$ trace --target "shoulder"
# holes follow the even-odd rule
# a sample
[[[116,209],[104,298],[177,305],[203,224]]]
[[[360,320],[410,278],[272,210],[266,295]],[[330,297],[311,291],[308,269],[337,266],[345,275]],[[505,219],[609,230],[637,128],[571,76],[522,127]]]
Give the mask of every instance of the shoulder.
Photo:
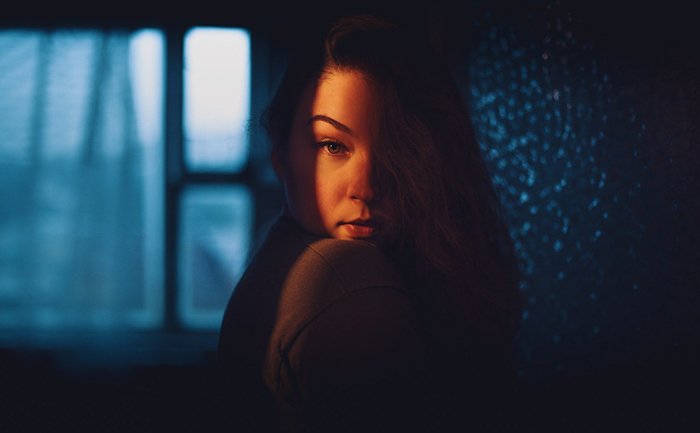
[[[276,335],[282,351],[286,351],[300,334],[313,324],[324,320],[330,317],[351,316],[356,319],[363,316],[362,309],[395,308],[406,310],[411,308],[409,294],[405,289],[399,272],[385,255],[375,246],[363,241],[328,239],[320,239],[307,243],[287,269],[284,282],[279,293],[277,312]]]
[[[339,359],[352,360],[356,371],[362,362],[369,360],[374,369],[378,366],[377,362],[386,362],[387,369],[394,363],[389,360],[406,359],[416,354],[411,352],[424,350],[422,335],[413,298],[402,282],[399,273],[385,255],[373,245],[362,241],[323,239],[310,244],[289,272],[279,300],[276,336],[279,352],[298,371],[309,371],[302,366],[338,366]],[[316,367],[316,378],[320,374]]]
[[[252,257],[243,280],[252,280],[254,285],[265,284],[279,285],[281,283],[266,281],[273,276],[284,278],[286,286],[291,282],[302,282],[306,286],[327,283],[327,278],[332,278],[335,285],[344,290],[351,290],[368,286],[381,285],[401,286],[401,275],[388,258],[379,248],[368,242],[360,240],[343,240],[321,237],[305,232],[290,217],[281,217],[272,226],[263,242]]]
[[[302,271],[309,267],[315,268],[316,273],[329,273],[338,279],[338,284],[342,285],[342,291],[351,291],[376,286],[385,286],[402,287],[401,275],[387,257],[375,246],[365,241],[355,240],[322,239],[308,244],[307,250],[298,262],[292,272]]]
[[[305,292],[297,292],[291,299],[285,316],[291,319],[287,335],[281,335],[278,341],[282,343],[275,357],[277,362],[275,388],[283,400],[294,402],[303,408],[310,424],[323,427],[322,431],[339,431],[341,427],[356,426],[356,431],[409,431],[421,410],[425,410],[423,397],[431,394],[430,381],[431,355],[410,294],[396,277],[390,262],[373,246],[349,241],[324,242],[309,244],[309,262],[316,264],[323,263],[311,277],[310,283],[297,286]],[[293,318],[298,301],[307,302],[304,315]]]

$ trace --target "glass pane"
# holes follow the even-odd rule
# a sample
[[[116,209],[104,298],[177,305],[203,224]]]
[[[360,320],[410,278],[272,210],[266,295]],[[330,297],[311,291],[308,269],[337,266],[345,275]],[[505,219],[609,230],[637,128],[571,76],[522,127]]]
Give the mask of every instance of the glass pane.
[[[161,32],[147,30],[135,33],[80,30],[32,31],[0,30],[0,141],[0,256],[0,330],[35,330],[77,328],[151,327],[160,322],[162,314],[162,173],[162,133],[159,120],[162,106],[161,82],[163,42]]]
[[[182,214],[180,241],[179,281],[180,293],[179,307],[183,322],[188,326],[213,329],[219,327],[225,306],[232,291],[242,274],[250,246],[253,218],[251,193],[246,187],[235,185],[223,186],[193,186],[186,189],[182,199]]]
[[[184,78],[185,160],[188,167],[193,170],[222,171],[236,172],[242,169],[246,161],[248,153],[247,128],[249,113],[249,103],[250,45],[248,32],[238,29],[199,27],[190,30],[185,37]]]

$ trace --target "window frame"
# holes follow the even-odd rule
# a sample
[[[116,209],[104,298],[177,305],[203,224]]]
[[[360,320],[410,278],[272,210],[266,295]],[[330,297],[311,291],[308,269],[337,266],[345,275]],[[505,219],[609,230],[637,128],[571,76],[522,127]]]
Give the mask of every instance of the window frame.
[[[180,291],[178,273],[178,266],[182,197],[189,186],[241,185],[249,189],[252,198],[253,226],[251,230],[252,245],[266,224],[278,209],[273,206],[281,200],[281,188],[269,172],[267,140],[258,127],[252,127],[248,139],[248,157],[242,169],[236,173],[191,169],[185,161],[184,116],[184,58],[185,38],[188,32],[201,25],[187,25],[162,28],[165,43],[164,142],[164,193],[165,197],[164,218],[165,235],[164,240],[164,308],[163,327],[166,332],[174,333],[189,332],[218,333],[219,330],[199,331],[186,327],[179,315],[178,302]],[[247,30],[250,40],[250,107],[249,118],[254,126],[271,93],[272,75],[270,67],[270,45],[263,36],[246,26],[207,26],[207,27],[236,28]]]
[[[0,329],[0,350],[10,350],[26,353],[42,353],[59,362],[70,359],[69,363],[100,368],[111,365],[118,368],[147,364],[198,364],[211,361],[217,349],[219,328],[195,328],[186,326],[178,305],[180,292],[178,259],[180,252],[181,201],[188,186],[241,185],[249,189],[252,199],[251,245],[253,245],[271,217],[280,210],[282,189],[270,171],[267,141],[256,122],[271,93],[274,82],[270,59],[274,48],[270,40],[250,26],[233,22],[213,25],[205,22],[192,22],[184,24],[151,25],[147,23],[133,23],[129,25],[75,25],[58,23],[51,26],[4,25],[0,28],[45,31],[64,28],[73,28],[109,32],[114,30],[132,32],[145,29],[160,31],[163,39],[163,60],[162,161],[163,167],[161,184],[163,204],[162,218],[162,315],[157,326],[142,329],[120,328],[105,330],[92,328],[31,330]],[[250,34],[250,106],[249,118],[253,127],[248,137],[248,157],[241,171],[233,173],[189,169],[184,158],[184,45],[187,31],[202,26],[243,29]]]

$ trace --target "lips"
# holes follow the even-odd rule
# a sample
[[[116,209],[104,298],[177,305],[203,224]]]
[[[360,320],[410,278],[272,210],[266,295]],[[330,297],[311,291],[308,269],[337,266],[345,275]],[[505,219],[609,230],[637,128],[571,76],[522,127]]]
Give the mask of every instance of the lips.
[[[371,237],[375,233],[377,228],[375,223],[371,220],[358,220],[360,219],[349,222],[341,223],[341,224],[352,238],[366,238]]]

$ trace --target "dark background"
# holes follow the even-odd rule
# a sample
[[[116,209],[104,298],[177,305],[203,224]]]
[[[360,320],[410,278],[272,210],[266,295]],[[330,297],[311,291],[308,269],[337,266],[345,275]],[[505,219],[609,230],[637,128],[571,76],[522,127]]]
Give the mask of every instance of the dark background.
[[[226,25],[254,28],[283,52],[288,42],[319,19],[347,12],[378,11],[394,15],[439,38],[452,57],[505,208],[522,261],[526,304],[518,347],[521,385],[512,417],[518,431],[688,431],[698,423],[694,418],[700,356],[700,282],[698,262],[700,199],[699,163],[700,77],[697,49],[698,27],[692,11],[676,2],[659,2],[649,5],[630,2],[573,1],[495,2],[470,1],[460,7],[431,2],[408,6],[361,3],[342,8],[328,4],[291,5],[264,1],[251,5],[202,1],[191,4],[153,6],[128,2],[75,5],[20,5],[0,16],[2,26],[155,26]],[[204,353],[188,362],[115,367],[83,366],[78,360],[48,352],[21,351],[0,348],[0,431],[221,431],[226,424],[226,409],[221,402],[213,353]]]

